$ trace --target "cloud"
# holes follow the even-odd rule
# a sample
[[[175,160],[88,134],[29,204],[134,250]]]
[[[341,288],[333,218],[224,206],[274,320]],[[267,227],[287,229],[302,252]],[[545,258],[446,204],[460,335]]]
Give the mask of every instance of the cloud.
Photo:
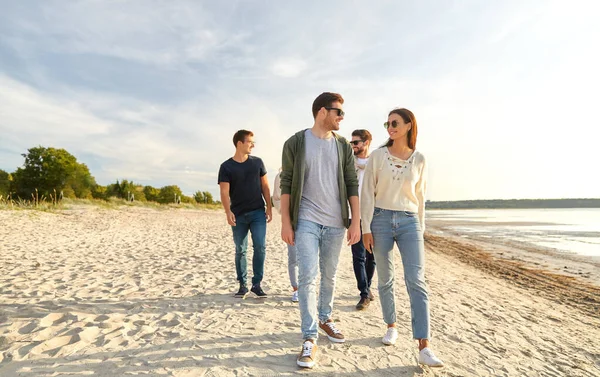
[[[450,3],[343,2],[313,3],[179,2],[91,1],[68,4],[50,1],[31,6],[16,1],[6,4],[0,18],[0,168],[11,171],[23,162],[20,153],[35,145],[63,147],[89,166],[93,174],[102,185],[124,178],[156,186],[179,184],[188,195],[199,189],[217,194],[216,176],[220,163],[233,155],[232,133],[242,128],[254,131],[257,144],[254,152],[264,160],[272,179],[280,164],[282,143],[294,132],[312,125],[310,104],[323,91],[338,91],[344,96],[347,114],[340,133],[348,137],[354,128],[368,128],[379,145],[387,136],[381,125],[393,106],[412,108],[419,120],[419,146],[428,156],[431,168],[431,200],[495,197],[552,196],[586,196],[595,187],[583,163],[572,165],[560,158],[548,165],[553,146],[562,146],[565,139],[581,161],[593,161],[598,128],[593,126],[595,93],[600,85],[599,61],[592,48],[600,35],[593,12],[556,2]],[[557,169],[582,178],[578,186],[554,177]]]
[[[293,78],[297,77],[303,73],[307,68],[307,64],[304,60],[293,58],[280,58],[271,65],[271,70],[274,75],[286,78]]]

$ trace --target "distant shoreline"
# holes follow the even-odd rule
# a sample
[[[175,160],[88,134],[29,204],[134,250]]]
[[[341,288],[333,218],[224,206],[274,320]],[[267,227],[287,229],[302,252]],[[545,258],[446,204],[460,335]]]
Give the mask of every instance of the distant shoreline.
[[[600,208],[600,199],[581,198],[583,199],[511,199],[505,200],[501,199],[483,200],[442,201],[427,201],[426,206],[427,209],[542,209],[565,208]]]

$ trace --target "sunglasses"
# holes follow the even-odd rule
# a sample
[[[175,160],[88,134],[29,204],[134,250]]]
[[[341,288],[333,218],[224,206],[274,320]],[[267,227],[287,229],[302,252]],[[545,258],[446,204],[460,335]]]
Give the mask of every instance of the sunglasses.
[[[337,115],[340,116],[344,116],[345,114],[345,113],[342,109],[330,107],[325,107],[325,109],[329,111],[334,110],[338,111],[337,112]]]
[[[383,125],[385,129],[387,129],[391,126],[392,128],[396,128],[401,125],[397,120],[395,120],[391,122],[385,122]]]
[[[363,142],[364,144],[364,141],[362,140],[354,140],[349,143],[355,146],[356,146],[360,143]]]

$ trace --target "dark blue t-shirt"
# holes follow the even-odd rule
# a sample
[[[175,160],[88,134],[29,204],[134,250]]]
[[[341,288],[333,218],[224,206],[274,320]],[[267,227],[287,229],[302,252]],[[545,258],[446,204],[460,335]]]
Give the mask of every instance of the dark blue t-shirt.
[[[267,173],[263,162],[260,158],[253,156],[249,156],[245,162],[241,163],[237,162],[231,158],[221,164],[218,177],[218,183],[225,182],[229,182],[230,186],[229,194],[231,203],[230,206],[232,212],[237,216],[258,209],[264,209],[265,203],[263,199],[261,185],[261,177]]]

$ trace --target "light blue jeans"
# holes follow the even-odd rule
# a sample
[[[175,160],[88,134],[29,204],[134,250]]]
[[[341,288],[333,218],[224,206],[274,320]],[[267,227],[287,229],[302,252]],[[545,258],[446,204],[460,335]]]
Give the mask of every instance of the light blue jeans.
[[[317,339],[318,333],[318,325],[317,320],[324,322],[332,316],[336,274],[340,253],[346,228],[327,227],[311,221],[299,219],[295,233],[295,243],[297,255],[299,284],[298,286],[299,306],[301,317],[301,328],[303,339]],[[317,304],[316,281],[319,271],[321,275],[319,294]]]
[[[430,322],[428,294],[424,276],[424,261],[425,263],[423,233],[416,213],[404,211],[394,211],[375,208],[371,228],[374,240],[373,254],[375,258],[378,277],[378,286],[384,321],[388,324],[396,323],[395,297],[394,292],[395,276],[393,247],[396,242],[401,255],[404,272],[404,278],[410,301],[413,339],[429,339],[430,333]]]
[[[296,247],[291,245],[287,245],[288,253],[288,272],[291,286],[296,289],[298,288],[298,265]]]

